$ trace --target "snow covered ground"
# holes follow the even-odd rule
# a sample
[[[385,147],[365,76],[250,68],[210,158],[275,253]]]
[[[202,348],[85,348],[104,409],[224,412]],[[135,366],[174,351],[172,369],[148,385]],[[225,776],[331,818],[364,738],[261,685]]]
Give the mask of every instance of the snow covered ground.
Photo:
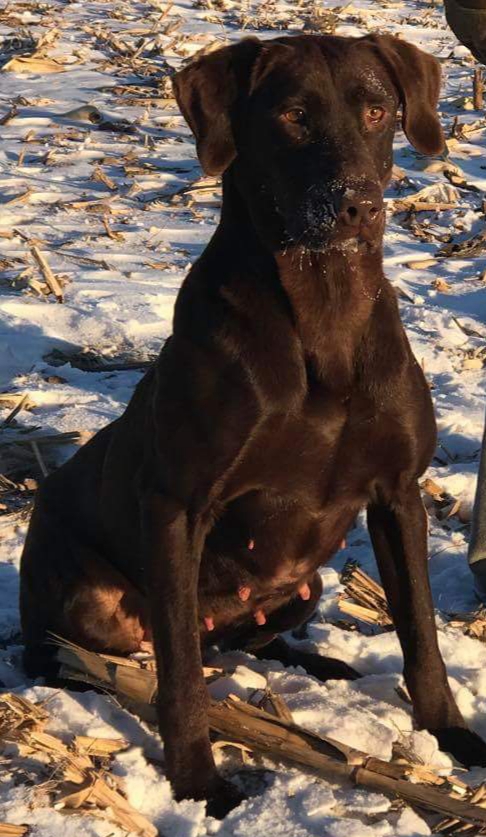
[[[432,386],[439,427],[438,453],[428,475],[450,496],[453,514],[440,521],[431,507],[430,566],[442,648],[458,704],[471,725],[486,737],[486,647],[445,626],[444,613],[472,610],[476,605],[465,558],[483,420],[486,378],[483,367],[486,327],[486,255],[428,261],[451,235],[457,241],[483,230],[482,192],[486,189],[486,130],[470,103],[473,62],[446,27],[441,3],[357,0],[332,19],[328,2],[255,0],[129,0],[12,0],[0,10],[0,54],[4,59],[32,51],[32,39],[44,38],[44,63],[27,62],[22,73],[8,68],[0,74],[0,392],[12,395],[0,412],[0,426],[24,393],[33,406],[0,428],[0,471],[12,482],[0,484],[0,682],[37,701],[50,694],[51,730],[129,739],[134,747],[116,758],[115,772],[125,777],[128,799],[168,837],[283,835],[290,837],[411,837],[430,834],[429,824],[408,808],[398,808],[383,796],[336,786],[269,762],[255,794],[221,824],[206,817],[204,803],[175,803],[160,767],[149,759],[161,746],[155,733],[101,695],[57,692],[27,682],[19,664],[18,563],[32,491],[32,481],[41,475],[30,445],[8,447],[4,443],[28,430],[40,434],[97,430],[121,413],[147,362],[170,332],[172,306],[180,281],[214,230],[219,208],[218,185],[188,192],[200,174],[192,140],[171,96],[167,72],[216,39],[221,45],[244,34],[270,38],[277,31],[318,31],[335,22],[337,34],[396,33],[440,57],[445,74],[441,110],[447,134],[458,118],[447,164],[420,159],[398,132],[396,146],[397,178],[387,197],[402,199],[427,186],[456,205],[452,210],[421,214],[415,227],[404,215],[390,213],[385,244],[386,272],[397,290],[410,340]],[[359,521],[342,553],[323,572],[325,593],[305,643],[350,663],[366,675],[359,683],[319,683],[301,672],[258,662],[242,654],[223,658],[229,674],[224,687],[245,697],[267,683],[285,698],[298,723],[384,758],[390,758],[393,743],[404,739],[426,763],[452,768],[429,734],[412,732],[411,712],[395,691],[401,680],[401,658],[395,634],[343,630],[338,624],[339,570],[350,557],[374,575],[376,570],[363,523]],[[32,805],[32,788],[16,785],[6,769],[0,776],[0,821],[31,824],[37,837],[122,834],[116,827],[91,817],[66,817],[57,811]],[[62,285],[63,305],[50,294],[31,249],[36,244]],[[70,445],[40,446],[43,463],[49,470],[74,450]],[[463,171],[452,188],[443,171],[455,165]],[[461,126],[480,120],[477,130],[461,137]],[[486,770],[464,776],[470,782],[486,780]]]

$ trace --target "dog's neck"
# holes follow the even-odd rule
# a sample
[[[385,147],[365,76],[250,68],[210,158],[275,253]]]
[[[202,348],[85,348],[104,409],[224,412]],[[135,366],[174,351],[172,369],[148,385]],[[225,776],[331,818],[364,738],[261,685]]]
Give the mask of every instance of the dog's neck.
[[[232,255],[265,280],[271,272],[283,288],[292,309],[293,319],[309,365],[316,377],[339,389],[348,385],[353,380],[356,357],[362,338],[374,309],[380,302],[386,281],[382,269],[382,244],[381,239],[372,246],[357,247],[355,240],[343,245],[331,245],[321,252],[312,252],[296,246],[290,246],[285,249],[271,246],[258,231],[245,204],[231,178],[224,179],[222,220],[216,238],[230,246]]]
[[[352,380],[357,352],[371,316],[383,293],[384,279],[381,263],[381,246],[372,251],[368,249],[355,250],[351,247],[332,247],[320,253],[307,252],[301,248],[295,248],[275,255],[281,282],[291,303],[297,329],[305,351],[317,376],[344,386]]]

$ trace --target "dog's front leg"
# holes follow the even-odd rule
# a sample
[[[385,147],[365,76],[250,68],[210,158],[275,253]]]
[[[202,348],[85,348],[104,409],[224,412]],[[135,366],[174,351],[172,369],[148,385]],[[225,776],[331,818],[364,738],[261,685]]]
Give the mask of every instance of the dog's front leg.
[[[218,777],[211,750],[207,713],[208,697],[203,677],[198,619],[198,580],[200,559],[205,536],[204,527],[199,520],[190,521],[185,509],[176,502],[160,494],[154,493],[144,498],[143,506],[143,532],[149,590],[151,619],[158,673],[158,716],[161,735],[164,741],[167,775],[171,782],[176,798],[208,799],[208,813],[221,818],[242,799],[234,786]]]
[[[465,765],[486,765],[486,744],[475,734],[468,730],[452,695],[439,648],[427,566],[427,537],[426,518],[417,482],[415,481],[390,502],[375,502],[368,508],[368,525],[380,572],[404,657],[404,676],[412,699],[416,724],[437,736],[441,749],[448,751]]]

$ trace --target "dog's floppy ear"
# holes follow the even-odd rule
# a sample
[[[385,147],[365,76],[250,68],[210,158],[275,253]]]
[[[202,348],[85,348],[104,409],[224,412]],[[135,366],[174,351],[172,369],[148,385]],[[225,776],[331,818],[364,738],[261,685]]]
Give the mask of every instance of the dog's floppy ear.
[[[372,35],[363,39],[375,45],[380,58],[387,68],[399,92],[403,110],[403,128],[408,139],[417,150],[426,155],[436,155],[443,151],[445,142],[442,129],[437,112],[437,105],[440,93],[441,73],[440,65],[437,59],[414,46],[395,37],[387,35],[381,36]]]
[[[207,175],[218,175],[225,171],[236,156],[236,151],[231,122],[231,112],[239,96],[250,83],[252,67],[262,43],[255,38],[248,38],[236,44],[216,50],[195,61],[174,75],[173,84],[176,100],[185,119],[195,136],[198,156],[203,169]]]

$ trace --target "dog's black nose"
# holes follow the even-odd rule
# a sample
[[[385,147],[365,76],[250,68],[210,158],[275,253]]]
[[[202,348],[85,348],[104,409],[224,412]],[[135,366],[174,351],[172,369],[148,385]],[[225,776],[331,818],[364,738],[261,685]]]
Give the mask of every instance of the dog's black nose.
[[[383,208],[383,202],[382,195],[376,190],[368,192],[360,192],[348,189],[342,197],[340,201],[338,212],[338,218],[340,222],[346,226],[358,228],[372,224],[380,214]]]

